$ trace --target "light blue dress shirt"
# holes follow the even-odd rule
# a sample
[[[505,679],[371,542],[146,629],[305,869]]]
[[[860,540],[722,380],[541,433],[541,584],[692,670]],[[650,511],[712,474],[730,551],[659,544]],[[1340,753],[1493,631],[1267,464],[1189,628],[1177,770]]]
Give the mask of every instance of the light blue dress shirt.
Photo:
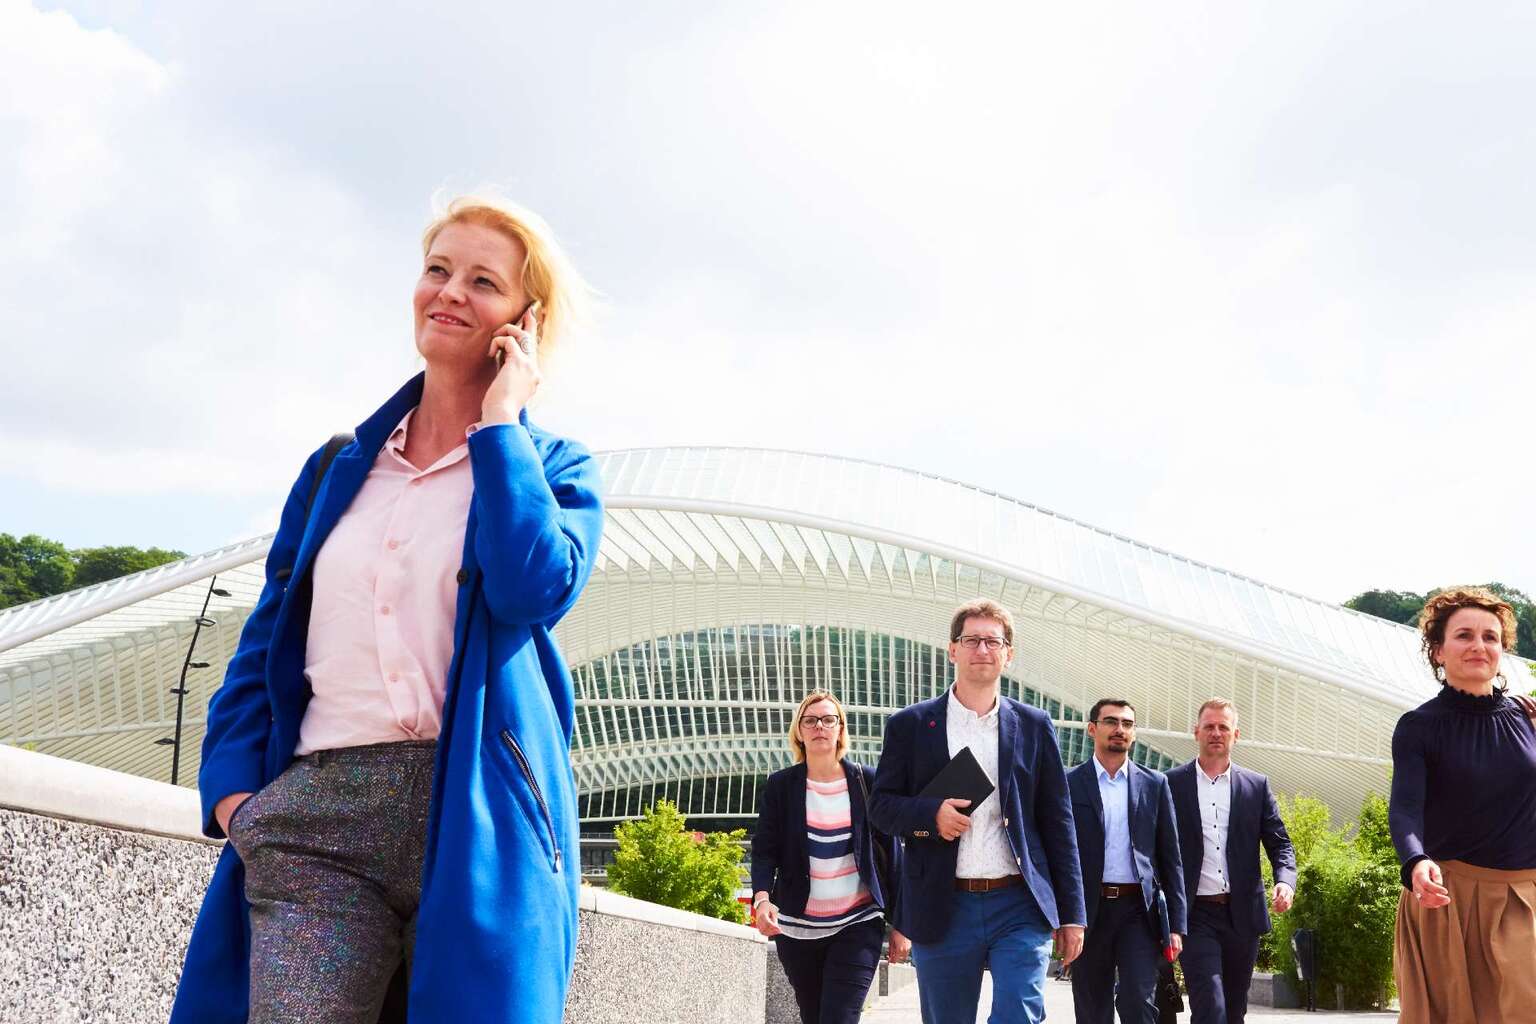
[[[1094,759],[1100,796],[1104,814],[1103,822],[1105,840],[1103,882],[1110,884],[1134,884],[1139,880],[1134,865],[1128,815],[1130,761],[1126,762],[1115,776],[1111,777],[1095,755]]]

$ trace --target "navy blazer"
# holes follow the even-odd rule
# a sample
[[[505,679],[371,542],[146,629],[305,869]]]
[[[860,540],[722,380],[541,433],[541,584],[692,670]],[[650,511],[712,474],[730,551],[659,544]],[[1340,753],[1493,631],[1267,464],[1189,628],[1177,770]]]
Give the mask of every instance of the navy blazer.
[[[767,891],[779,912],[796,916],[802,915],[810,893],[809,860],[807,847],[806,796],[807,765],[802,762],[769,775],[759,794],[757,822],[751,845],[751,875],[753,892]],[[854,772],[864,772],[865,786],[873,785],[874,770],[846,759],[841,762],[848,785],[855,861],[861,878],[880,907],[890,906],[875,869],[874,844],[885,845],[893,865],[899,862],[898,843],[869,826],[862,788]]]
[[[1128,819],[1133,861],[1145,905],[1156,927],[1155,891],[1159,885],[1165,892],[1171,933],[1187,933],[1187,905],[1179,839],[1170,787],[1166,776],[1127,759],[1125,769],[1128,785]],[[1091,759],[1067,773],[1083,878],[1087,920],[1092,928],[1103,882],[1105,834],[1104,813],[1095,760]]]
[[[1260,843],[1267,852],[1276,882],[1295,888],[1297,871],[1294,850],[1265,775],[1232,764],[1231,768],[1231,800],[1226,855],[1227,876],[1231,891],[1231,915],[1235,930],[1252,936],[1269,932],[1271,924],[1258,855]],[[1187,898],[1193,905],[1204,856],[1204,841],[1198,803],[1197,761],[1192,761],[1168,770],[1167,777],[1173,796],[1182,855]]]
[[[947,743],[947,689],[941,696],[904,708],[889,719],[871,801],[871,818],[882,831],[901,836],[905,845],[893,925],[916,942],[935,942],[947,934],[959,842],[942,840],[936,829],[936,815],[942,800],[916,796],[950,760]],[[1053,929],[1064,924],[1086,924],[1080,867],[1065,774],[1053,725],[1044,711],[1002,696],[999,709],[999,788],[989,799],[1000,799],[1005,830],[1020,874]]]

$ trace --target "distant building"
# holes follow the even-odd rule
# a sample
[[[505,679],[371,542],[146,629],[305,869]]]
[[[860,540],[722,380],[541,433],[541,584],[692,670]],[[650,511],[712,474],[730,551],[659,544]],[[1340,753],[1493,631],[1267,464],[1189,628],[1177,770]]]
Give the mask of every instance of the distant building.
[[[574,759],[584,832],[602,833],[662,797],[675,801],[698,827],[748,824],[760,780],[789,761],[784,736],[800,695],[816,685],[836,691],[849,708],[854,757],[873,763],[889,712],[946,688],[951,676],[944,650],[949,613],[962,600],[985,594],[1013,609],[1019,633],[1004,692],[1045,709],[1055,718],[1068,764],[1088,757],[1083,714],[1100,695],[1124,695],[1138,705],[1139,761],[1160,768],[1193,756],[1193,711],[1207,696],[1230,696],[1242,709],[1239,761],[1269,774],[1280,792],[1318,795],[1348,818],[1367,791],[1387,789],[1391,731],[1399,714],[1436,692],[1412,630],[1191,561],[990,492],[917,472],[829,456],[724,448],[668,448],[602,453],[609,514],[600,560],[586,593],[556,631],[577,683]],[[188,670],[179,782],[194,785],[205,710],[262,584],[269,536],[0,613],[0,741],[168,781],[178,681],[206,597],[206,620]]]

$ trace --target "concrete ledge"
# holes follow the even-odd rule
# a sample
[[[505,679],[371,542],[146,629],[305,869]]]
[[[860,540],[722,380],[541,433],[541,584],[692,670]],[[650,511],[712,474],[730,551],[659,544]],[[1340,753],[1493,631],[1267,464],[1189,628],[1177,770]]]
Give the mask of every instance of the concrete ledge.
[[[579,896],[579,909],[596,913],[653,924],[723,936],[766,945],[768,940],[753,928],[647,902],[594,886],[582,886]]]
[[[0,746],[0,1023],[46,1020],[50,1024],[163,1024],[174,996],[188,937],[222,844],[201,836],[198,796],[193,791],[15,748]],[[584,886],[580,892],[576,964],[564,1019],[570,1024],[635,1024],[640,1021],[739,1024],[764,1020],[768,942],[753,929]]]
[[[0,744],[0,807],[44,816],[79,821],[127,831],[218,844],[201,833],[201,804],[197,791]]]

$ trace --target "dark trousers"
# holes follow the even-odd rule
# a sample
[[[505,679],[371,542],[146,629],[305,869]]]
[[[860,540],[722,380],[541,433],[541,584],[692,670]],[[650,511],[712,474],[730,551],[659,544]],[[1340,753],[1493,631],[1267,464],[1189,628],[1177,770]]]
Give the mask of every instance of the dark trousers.
[[[1189,928],[1181,959],[1191,1010],[1191,1024],[1241,1024],[1245,1018],[1252,975],[1258,952],[1259,936],[1240,932],[1233,928],[1229,905],[1206,903],[1197,899],[1190,907]]]
[[[1157,1024],[1156,993],[1160,952],[1151,920],[1139,895],[1099,901],[1094,920],[1086,930],[1083,951],[1072,964],[1071,975],[1076,1024],[1113,1024],[1116,1009],[1122,1024]]]
[[[866,997],[879,962],[884,932],[884,919],[879,917],[846,927],[829,937],[810,940],[796,939],[781,935],[774,939],[778,955],[794,991],[803,1024],[858,1024]]]

